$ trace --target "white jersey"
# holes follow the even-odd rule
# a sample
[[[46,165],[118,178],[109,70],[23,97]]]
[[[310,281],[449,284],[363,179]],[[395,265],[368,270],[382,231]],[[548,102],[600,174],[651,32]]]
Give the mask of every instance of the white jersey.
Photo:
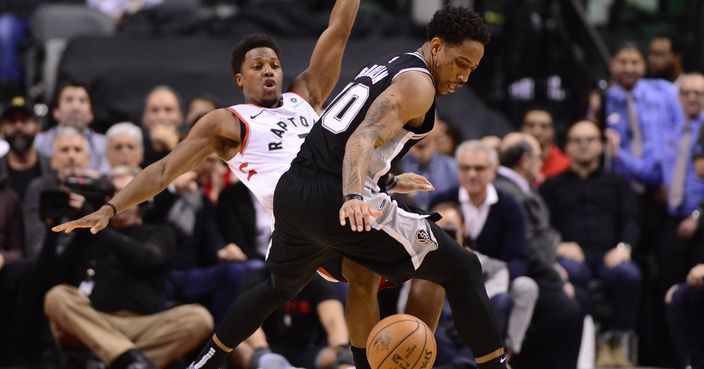
[[[320,118],[312,106],[303,98],[294,93],[287,92],[282,95],[283,102],[281,106],[276,108],[265,108],[250,104],[242,104],[230,106],[228,110],[235,114],[244,125],[245,129],[240,150],[234,157],[227,161],[229,168],[254,194],[258,200],[267,211],[273,213],[273,198],[276,185],[281,176],[288,170],[292,161],[298,153],[301,145],[314,124]]]

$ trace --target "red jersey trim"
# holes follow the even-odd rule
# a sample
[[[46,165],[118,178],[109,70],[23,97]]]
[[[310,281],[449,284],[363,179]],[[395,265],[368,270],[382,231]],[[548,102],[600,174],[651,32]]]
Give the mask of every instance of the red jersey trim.
[[[242,141],[240,151],[239,149],[239,154],[242,155],[247,145],[250,131],[250,127],[248,122],[235,110],[231,107],[226,108],[238,117],[239,120],[244,124],[245,128],[245,132],[244,137]]]

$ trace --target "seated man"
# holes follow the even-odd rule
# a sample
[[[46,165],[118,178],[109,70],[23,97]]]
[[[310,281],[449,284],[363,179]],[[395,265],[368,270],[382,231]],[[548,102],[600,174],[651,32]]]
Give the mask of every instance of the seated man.
[[[619,175],[600,169],[600,158],[603,152],[602,136],[596,124],[589,121],[576,122],[569,130],[566,149],[570,159],[570,170],[548,180],[541,186],[540,191],[550,211],[552,225],[560,232],[563,241],[569,243],[574,251],[564,252],[559,248],[560,264],[565,268],[574,284],[587,290],[592,275],[603,282],[613,313],[610,321],[600,323],[606,329],[597,349],[597,365],[604,366],[630,366],[621,343],[622,336],[634,330],[639,306],[641,275],[639,267],[631,260],[631,245],[636,245],[639,235],[638,212],[636,196],[627,181]]]
[[[78,287],[68,284],[57,284],[46,294],[44,308],[57,343],[61,348],[84,347],[94,352],[103,362],[116,369],[131,368],[137,362],[140,368],[166,368],[175,360],[198,346],[210,333],[213,327],[212,316],[200,305],[183,305],[162,311],[165,282],[169,265],[173,262],[175,240],[168,228],[143,224],[139,208],[131,208],[113,218],[108,228],[97,237],[90,237],[89,232],[78,232],[56,260],[59,276],[69,276],[83,273],[85,278]],[[125,167],[116,167],[109,172],[109,178],[117,191],[121,190],[139,171]],[[45,246],[55,253],[58,245],[47,242]]]
[[[699,263],[692,268],[687,276],[685,283],[673,286],[666,295],[666,302],[668,306],[668,319],[675,344],[683,364],[690,369],[704,369],[704,320],[702,314],[704,310],[704,263]]]
[[[448,201],[457,205],[465,221],[459,230],[462,237],[462,244],[487,257],[505,263],[508,267],[510,278],[510,288],[503,294],[493,294],[486,286],[500,326],[507,332],[505,341],[509,352],[513,354],[520,353],[538,295],[538,287],[535,281],[525,275],[528,262],[528,251],[526,245],[525,225],[519,206],[508,194],[496,189],[492,183],[499,163],[496,151],[483,142],[474,140],[463,143],[458,147],[456,155],[460,186],[438,194],[433,198],[433,202]],[[480,256],[483,266],[486,270],[485,263]]]
[[[306,287],[280,309],[276,310],[267,318],[262,326],[272,351],[286,357],[293,366],[314,369],[337,369],[334,365],[339,355],[347,355],[351,360],[351,353],[347,347],[349,339],[344,313],[344,309],[340,296],[345,292],[342,285],[328,282],[316,276]]]
[[[528,252],[528,263],[526,275],[532,278],[539,286],[539,295],[532,320],[520,355],[516,355],[511,362],[513,368],[530,369],[538,367],[560,369],[576,367],[580,347],[584,315],[580,301],[581,290],[571,284],[566,273],[557,263],[557,250],[561,243],[561,236],[549,223],[550,217],[548,209],[539,193],[530,185],[538,179],[542,165],[541,147],[535,138],[525,133],[510,133],[503,138],[500,147],[500,165],[494,184],[497,190],[508,194],[519,204],[525,225],[526,241]]]

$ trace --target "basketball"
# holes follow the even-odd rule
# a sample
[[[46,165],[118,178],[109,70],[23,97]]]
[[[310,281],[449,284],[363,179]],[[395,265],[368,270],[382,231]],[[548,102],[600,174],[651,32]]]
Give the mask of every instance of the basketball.
[[[426,324],[414,316],[405,314],[396,314],[381,320],[372,330],[369,335],[366,346],[367,357],[372,369],[431,369],[436,357],[436,344],[433,333]]]

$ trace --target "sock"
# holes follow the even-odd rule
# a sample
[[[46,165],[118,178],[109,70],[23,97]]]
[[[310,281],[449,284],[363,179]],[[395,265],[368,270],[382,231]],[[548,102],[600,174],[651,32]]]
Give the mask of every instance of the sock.
[[[212,336],[193,362],[189,367],[189,369],[219,369],[219,367],[224,361],[230,351],[226,351],[222,349],[214,342]]]
[[[368,361],[366,353],[366,348],[358,348],[351,345],[351,349],[354,360],[355,366],[356,369],[372,369]]]
[[[489,361],[481,364],[476,365],[480,369],[506,369],[507,367],[507,358],[505,354],[504,354]]]

